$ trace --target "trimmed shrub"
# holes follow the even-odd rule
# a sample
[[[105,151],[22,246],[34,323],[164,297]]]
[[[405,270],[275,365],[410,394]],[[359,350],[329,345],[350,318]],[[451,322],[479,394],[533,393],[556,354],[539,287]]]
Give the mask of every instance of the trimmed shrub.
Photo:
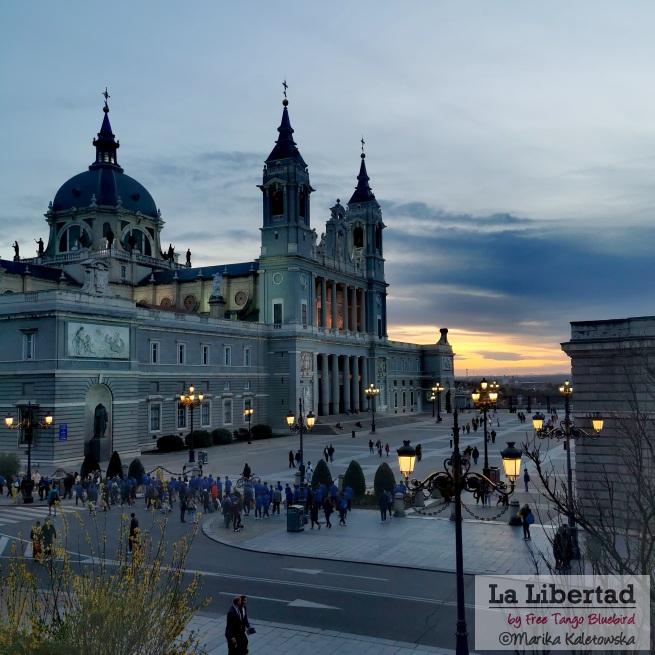
[[[252,439],[267,439],[272,438],[273,434],[270,426],[266,424],[254,424],[251,429]]]
[[[13,476],[19,477],[18,476],[20,469],[20,462],[16,454],[12,453],[0,453],[0,474],[9,482]]]
[[[194,430],[193,433],[189,433],[185,438],[184,442],[188,448],[191,444],[191,437],[193,434],[193,444],[194,448],[204,448],[208,447],[212,445],[212,437],[210,433],[206,430]]]
[[[80,473],[81,478],[84,479],[90,474],[100,469],[99,464],[95,456],[90,453],[85,456],[83,461]]]
[[[375,497],[379,498],[384,490],[393,494],[396,483],[394,474],[392,470],[386,462],[382,462],[375,473],[374,482]]]
[[[328,466],[324,459],[320,459],[317,464],[311,480],[311,487],[316,488],[323,484],[329,488],[332,483],[332,477]]]
[[[233,442],[233,438],[232,433],[228,430],[224,428],[217,428],[211,432],[212,441],[214,445],[218,445],[229,444]]]
[[[350,486],[353,490],[354,497],[362,497],[366,492],[366,483],[364,474],[362,469],[358,462],[354,460],[352,460],[347,469],[344,475],[343,482],[343,488]]]
[[[179,435],[164,435],[157,440],[157,448],[162,452],[170,452],[182,450],[186,448],[184,441]]]
[[[250,437],[250,435],[247,429],[245,428],[238,428],[240,429],[234,431],[234,436],[237,440],[242,441],[248,441]]]
[[[128,476],[136,479],[137,483],[141,484],[143,479],[145,475],[145,470],[142,463],[138,457],[132,460],[129,466],[128,472]]]
[[[115,476],[123,477],[123,472],[122,465],[119,453],[117,451],[113,451],[111,456],[109,462],[106,473],[106,478],[112,478]]]

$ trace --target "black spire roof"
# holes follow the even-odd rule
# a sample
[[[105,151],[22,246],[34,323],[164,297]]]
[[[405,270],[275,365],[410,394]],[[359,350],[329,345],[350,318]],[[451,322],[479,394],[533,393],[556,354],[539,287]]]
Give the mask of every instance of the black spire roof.
[[[298,160],[302,165],[306,165],[296,146],[293,136],[294,131],[290,122],[288,110],[288,101],[285,97],[283,101],[284,108],[280,125],[277,129],[279,136],[273,149],[267,158],[266,162],[277,160],[290,158]]]
[[[358,183],[356,188],[348,203],[348,204],[359,203],[375,200],[373,192],[368,183],[370,178],[367,173],[365,162],[365,153],[362,151],[360,169],[357,179]]]

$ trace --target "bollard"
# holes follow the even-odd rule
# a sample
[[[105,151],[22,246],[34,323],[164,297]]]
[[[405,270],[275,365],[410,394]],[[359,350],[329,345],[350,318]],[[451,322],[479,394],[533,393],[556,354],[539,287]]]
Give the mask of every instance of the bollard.
[[[402,517],[406,516],[405,510],[404,493],[398,492],[394,494],[394,517]]]
[[[514,527],[522,525],[522,521],[518,514],[520,504],[518,500],[512,500],[509,504],[509,512],[510,514],[509,525]]]
[[[352,430],[351,435],[352,438],[355,438],[356,436],[355,430]]]

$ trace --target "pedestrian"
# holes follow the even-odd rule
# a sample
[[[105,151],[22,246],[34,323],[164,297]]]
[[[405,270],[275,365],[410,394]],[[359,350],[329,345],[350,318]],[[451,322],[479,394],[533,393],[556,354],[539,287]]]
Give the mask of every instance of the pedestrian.
[[[339,525],[346,526],[346,516],[348,507],[348,503],[343,494],[339,496],[338,503],[338,509],[340,518]]]
[[[278,516],[280,513],[280,507],[282,499],[282,489],[280,484],[278,481],[278,486],[273,490],[272,497],[272,501],[273,505],[272,512],[273,516],[277,513]]]
[[[246,462],[243,469],[242,476],[244,478],[247,480],[251,477],[251,469],[247,462]]]
[[[311,481],[313,474],[313,468],[311,464],[311,461],[308,461],[306,469],[306,479],[310,481]]]
[[[314,525],[315,523],[320,531],[321,525],[319,519],[319,511],[320,507],[319,502],[315,499],[312,503],[310,509],[310,515],[311,529],[314,530]]]
[[[56,540],[56,530],[48,517],[46,517],[41,531],[42,535],[43,549],[43,554],[44,558],[52,558],[55,538]]]
[[[332,526],[330,519],[331,515],[334,511],[334,507],[331,499],[326,496],[323,501],[323,509],[325,517],[326,523],[326,528],[331,528]]]
[[[38,561],[42,558],[42,530],[41,526],[40,521],[36,521],[30,532],[30,537],[32,545],[32,558]]]
[[[128,544],[128,549],[130,553],[133,553],[138,543],[139,529],[139,524],[138,520],[135,515],[135,513],[131,513],[131,518],[129,531]]]
[[[352,488],[350,485],[346,485],[343,491],[343,495],[347,503],[347,510],[349,513],[352,509],[352,500],[354,493]]]
[[[225,496],[222,504],[222,508],[224,520],[224,527],[229,528],[231,520],[232,514],[232,502],[230,496]]]
[[[374,450],[374,443],[371,438],[368,443],[369,449],[369,453],[372,454],[373,454]]]
[[[416,453],[416,460],[420,462],[422,458],[422,448],[421,444],[417,444],[415,449]]]
[[[246,635],[250,635],[256,632],[255,628],[250,625],[248,617],[247,608],[247,597],[244,595],[240,596],[241,604],[241,610],[242,620],[244,627]],[[247,637],[246,638],[245,648],[246,654],[248,651],[247,645],[248,643]]]
[[[534,516],[528,504],[526,503],[519,512],[522,521],[523,535],[524,540],[531,540],[530,529],[530,525],[534,523]]]
[[[380,493],[379,502],[379,506],[381,518],[381,523],[386,522],[388,506],[387,492],[384,490]]]
[[[491,440],[492,444],[495,444],[495,440],[497,435],[495,430],[492,430],[490,434],[491,436]]]
[[[185,523],[185,515],[187,511],[188,507],[188,502],[186,490],[182,490],[180,493],[180,517],[181,523]]]
[[[529,493],[529,487],[530,477],[528,469],[527,470],[527,466],[524,471],[523,479],[526,493]]]
[[[331,463],[334,462],[334,457],[335,449],[331,442],[328,448],[328,452],[329,458]]]
[[[385,448],[386,456],[389,457],[390,449],[389,443],[386,443]]]
[[[228,644],[228,655],[246,655],[248,641],[245,632],[245,627],[241,612],[241,598],[238,596],[233,599],[232,604],[228,611],[227,616],[225,632],[225,636]]]
[[[326,463],[328,463],[329,459],[329,453],[328,448],[329,447],[325,446],[323,452],[323,456]]]
[[[479,449],[475,445],[472,451],[472,456],[474,464],[475,465],[477,465],[479,456],[480,454]]]
[[[57,507],[59,503],[59,493],[57,488],[53,486],[48,493],[47,502],[48,500],[48,515],[50,516],[52,511],[54,510],[54,516],[56,516]]]

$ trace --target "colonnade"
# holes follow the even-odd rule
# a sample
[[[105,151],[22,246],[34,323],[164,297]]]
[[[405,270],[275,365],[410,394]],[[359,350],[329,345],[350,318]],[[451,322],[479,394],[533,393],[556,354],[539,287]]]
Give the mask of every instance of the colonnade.
[[[363,390],[369,385],[368,374],[367,357],[360,356],[318,353],[316,365],[318,388],[318,415],[321,416],[344,413],[351,413],[366,412],[368,408],[368,401]]]
[[[360,287],[352,286],[322,277],[315,277],[315,326],[329,329],[353,332],[366,332],[366,290]]]

